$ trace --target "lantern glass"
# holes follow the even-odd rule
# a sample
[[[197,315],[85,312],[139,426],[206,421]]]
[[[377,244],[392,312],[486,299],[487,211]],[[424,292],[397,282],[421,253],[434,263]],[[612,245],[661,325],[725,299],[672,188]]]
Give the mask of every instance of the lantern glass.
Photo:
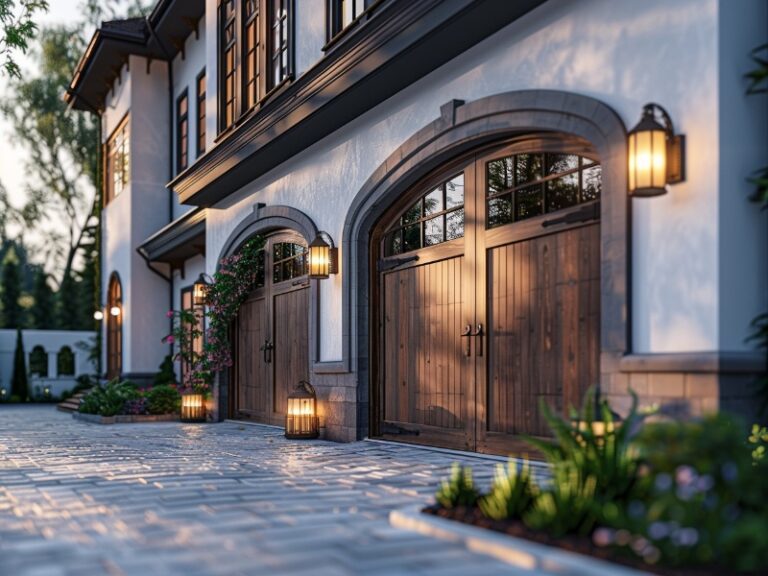
[[[111,316],[115,317],[120,316],[121,312],[121,310],[120,306],[115,305],[110,308],[110,312]]]
[[[190,423],[199,422],[205,422],[205,411],[204,398],[202,394],[182,394],[181,417],[181,421]]]
[[[306,439],[317,438],[319,435],[319,421],[317,416],[316,403],[316,396],[313,387],[307,382],[301,382],[295,391],[288,396],[285,431],[286,438],[293,439]]]
[[[309,245],[309,278],[324,279],[329,277],[331,260],[330,253],[331,247],[318,235],[316,239]]]
[[[633,131],[629,138],[629,187],[636,195],[652,195],[663,194],[666,183],[667,169],[667,136],[665,131],[659,127],[659,129]]]
[[[94,320],[99,321],[103,320],[104,316],[104,314],[102,310],[96,310],[93,314],[93,316]]]
[[[196,306],[204,306],[206,303],[209,284],[205,279],[204,275],[201,274],[200,278],[193,284],[193,304]]]

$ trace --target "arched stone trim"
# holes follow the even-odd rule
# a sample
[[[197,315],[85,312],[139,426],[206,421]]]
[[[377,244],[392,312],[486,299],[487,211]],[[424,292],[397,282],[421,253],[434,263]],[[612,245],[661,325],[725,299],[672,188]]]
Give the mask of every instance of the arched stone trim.
[[[269,206],[262,204],[256,204],[252,213],[247,216],[235,228],[229,236],[221,251],[217,260],[217,270],[222,259],[236,253],[248,239],[256,235],[265,235],[275,232],[286,230],[296,231],[309,244],[314,240],[318,232],[317,226],[311,218],[298,209],[283,205]],[[310,331],[309,337],[310,357],[313,366],[319,363],[319,282],[312,282],[310,288],[310,317],[309,321]],[[222,372],[218,378],[218,420],[225,418],[229,402],[229,376],[227,372]]]
[[[618,372],[618,358],[630,349],[629,265],[630,205],[627,189],[626,129],[621,119],[609,106],[591,97],[556,90],[526,90],[498,94],[467,103],[455,99],[441,107],[439,118],[417,132],[390,155],[369,178],[355,197],[346,218],[342,237],[343,277],[343,354],[348,369],[357,373],[358,391],[357,428],[359,437],[368,432],[370,383],[369,372],[369,329],[370,235],[378,220],[391,203],[419,180],[451,159],[485,144],[532,132],[550,131],[575,135],[589,141],[598,152],[602,166],[603,190],[601,207],[601,372]]]
[[[264,234],[278,230],[291,229],[301,234],[308,244],[315,240],[318,230],[311,218],[301,211],[295,208],[280,205],[274,206],[266,206],[262,204],[256,204],[252,213],[245,218],[233,231],[228,238],[220,254],[218,261],[233,254],[251,237],[257,234]]]

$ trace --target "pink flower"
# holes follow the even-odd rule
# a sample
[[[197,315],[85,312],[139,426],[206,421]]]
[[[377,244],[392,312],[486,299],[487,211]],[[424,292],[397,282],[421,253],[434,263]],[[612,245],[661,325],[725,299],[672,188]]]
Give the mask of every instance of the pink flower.
[[[175,339],[173,335],[168,335],[165,340],[167,344],[168,343],[171,344],[175,342]]]
[[[174,312],[173,310],[169,310],[166,314],[167,319],[168,318],[172,318],[174,316]]]

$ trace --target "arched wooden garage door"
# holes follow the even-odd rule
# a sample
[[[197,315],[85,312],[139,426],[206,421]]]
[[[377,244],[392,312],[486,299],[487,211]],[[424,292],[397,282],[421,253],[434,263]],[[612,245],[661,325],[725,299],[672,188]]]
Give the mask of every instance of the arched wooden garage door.
[[[520,139],[505,146],[476,154],[446,167],[420,184],[387,214],[375,236],[378,281],[374,293],[378,329],[374,337],[375,375],[374,434],[385,438],[501,454],[520,449],[519,434],[547,435],[547,429],[538,407],[542,399],[559,411],[579,403],[583,394],[599,377],[600,253],[599,201],[602,169],[589,145],[563,136],[545,135]]]
[[[309,379],[309,281],[307,277],[306,244],[298,235],[286,232],[267,238],[258,275],[257,287],[240,309],[235,328],[234,391],[231,410],[235,417],[275,425],[283,425],[288,393],[294,389],[299,381]]]

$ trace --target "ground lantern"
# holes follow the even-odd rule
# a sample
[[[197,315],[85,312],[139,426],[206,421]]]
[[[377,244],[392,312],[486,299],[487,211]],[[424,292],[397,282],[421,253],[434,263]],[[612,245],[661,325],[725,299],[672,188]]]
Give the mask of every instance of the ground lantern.
[[[183,394],[181,397],[182,401],[181,410],[181,421],[188,423],[205,422],[206,418],[204,398],[203,394],[190,393],[192,394]]]
[[[287,439],[312,439],[319,437],[319,423],[317,415],[317,400],[315,391],[312,385],[306,381],[301,381],[294,392],[288,395],[285,434]]]

